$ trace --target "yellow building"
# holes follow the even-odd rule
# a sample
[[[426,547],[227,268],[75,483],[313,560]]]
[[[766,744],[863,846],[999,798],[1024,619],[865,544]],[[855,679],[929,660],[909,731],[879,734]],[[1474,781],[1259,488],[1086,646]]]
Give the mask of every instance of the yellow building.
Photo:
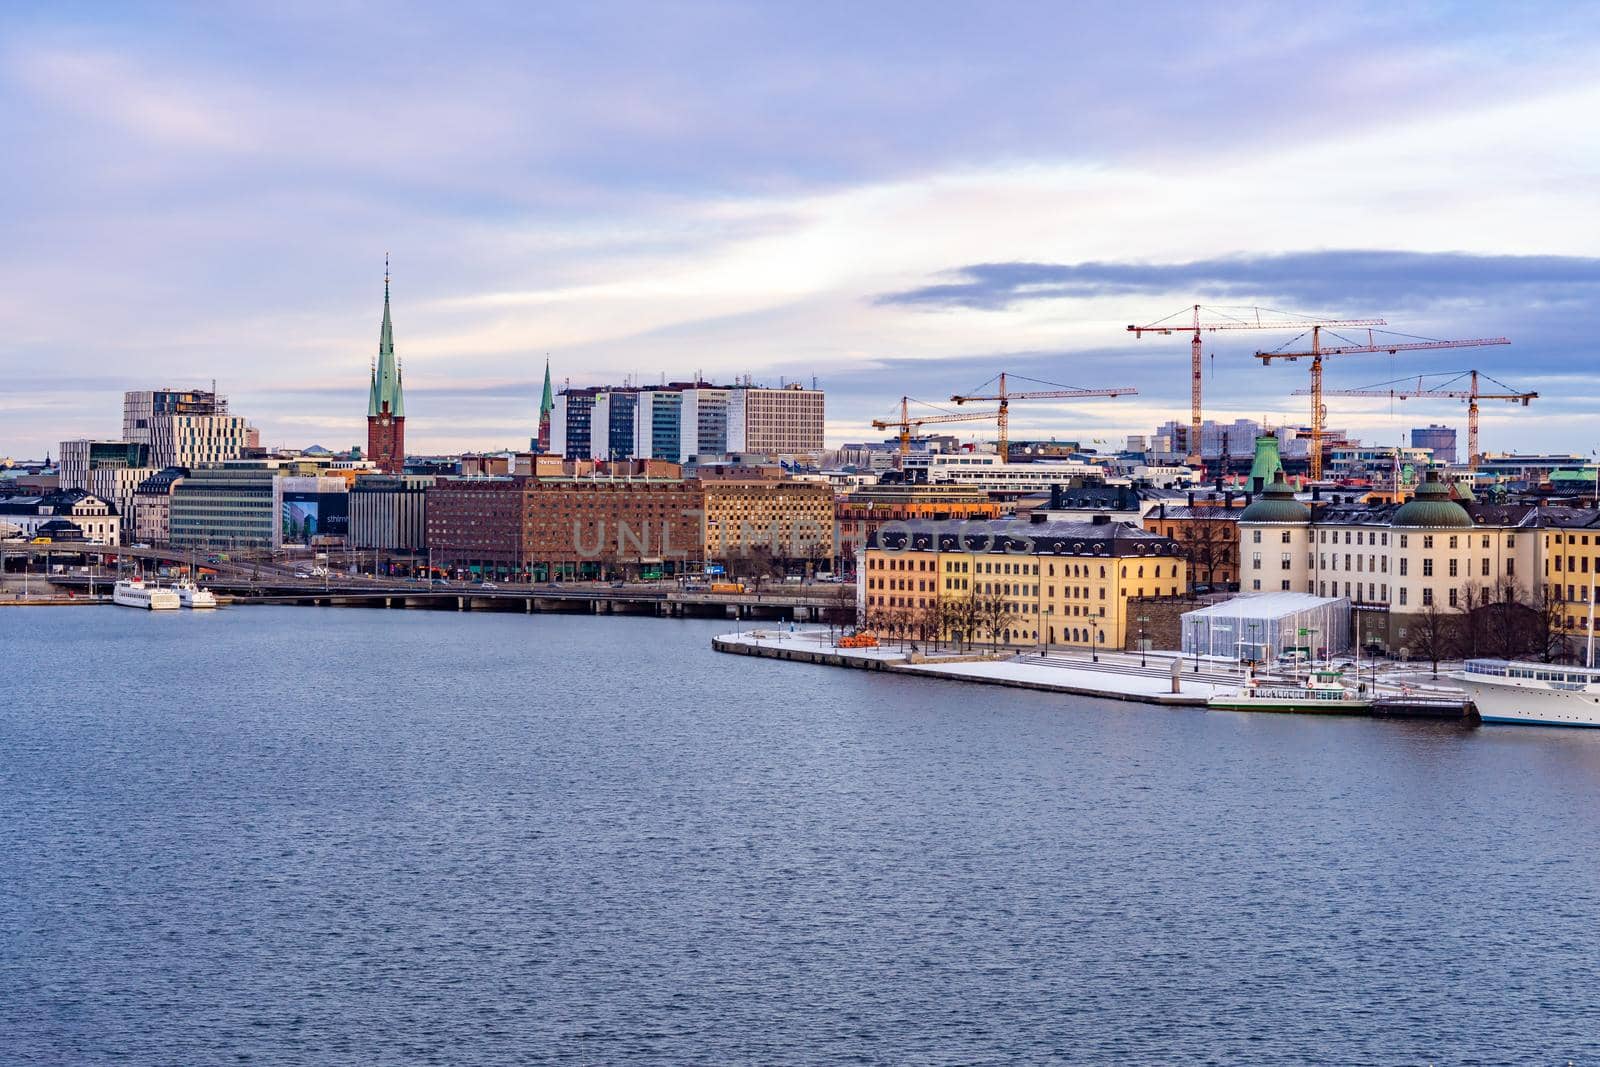
[[[1545,602],[1552,610],[1556,629],[1565,635],[1586,638],[1590,631],[1590,613],[1600,581],[1600,513],[1586,509],[1571,509],[1571,515],[1561,514],[1569,509],[1553,508],[1545,513],[1542,535],[1543,578]],[[1600,628],[1600,605],[1594,605],[1597,628]]]
[[[1122,523],[1096,521],[1043,523],[987,522],[946,524],[934,529],[888,525],[874,533],[864,554],[861,578],[868,626],[891,632],[910,632],[920,637],[1022,646],[1123,647],[1130,623],[1129,598],[1182,596],[1186,588],[1185,564],[1175,541]]]

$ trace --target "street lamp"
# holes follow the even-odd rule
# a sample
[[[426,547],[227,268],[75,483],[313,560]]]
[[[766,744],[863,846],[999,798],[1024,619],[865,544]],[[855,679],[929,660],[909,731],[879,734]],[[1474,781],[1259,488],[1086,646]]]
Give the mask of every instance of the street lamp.
[[[1145,625],[1149,620],[1147,616],[1142,615],[1137,617],[1139,625],[1139,641],[1141,656],[1141,667],[1146,667],[1146,651],[1147,647],[1145,637]]]

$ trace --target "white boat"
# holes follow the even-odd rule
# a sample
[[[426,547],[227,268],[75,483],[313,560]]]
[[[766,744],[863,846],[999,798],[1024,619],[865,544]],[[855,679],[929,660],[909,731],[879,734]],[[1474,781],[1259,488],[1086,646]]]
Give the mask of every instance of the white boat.
[[[191,580],[185,579],[175,583],[174,588],[183,607],[194,609],[212,609],[219,606],[215,596],[210,590],[199,587]]]
[[[1312,669],[1309,678],[1282,682],[1262,681],[1251,671],[1246,677],[1244,685],[1234,693],[1214,696],[1207,700],[1207,708],[1214,710],[1339,714],[1368,714],[1373,701],[1347,686],[1341,670],[1327,667]]]
[[[174,610],[180,607],[179,594],[173,590],[146,583],[142,578],[135,577],[119,580],[115,585],[112,598],[114,604],[151,610]]]
[[[1535,662],[1476,659],[1466,661],[1463,671],[1449,676],[1471,696],[1482,722],[1581,727],[1600,727],[1600,669]]]

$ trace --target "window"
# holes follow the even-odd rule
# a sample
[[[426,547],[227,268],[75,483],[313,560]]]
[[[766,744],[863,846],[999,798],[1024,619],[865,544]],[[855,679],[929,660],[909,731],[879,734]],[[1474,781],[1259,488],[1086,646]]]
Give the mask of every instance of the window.
[[[1261,543],[1262,539],[1262,535],[1261,530],[1257,529],[1252,531],[1252,543]]]
[[[1407,592],[1406,588],[1402,587],[1399,590],[1398,603],[1403,606],[1407,604]]]
[[[1486,557],[1481,560],[1481,575],[1484,577],[1488,577],[1490,573],[1490,560]]]
[[[1448,592],[1448,602],[1450,607],[1456,607],[1458,603],[1458,592],[1456,588],[1452,587]]]
[[[1423,549],[1431,549],[1433,546],[1433,535],[1429,534],[1423,536]]]
[[[1408,535],[1403,534],[1399,536],[1399,547],[1403,549],[1408,546]]]
[[[1291,542],[1291,532],[1288,530],[1283,530],[1281,536],[1281,542],[1287,544]]]
[[[1451,535],[1449,538],[1449,548],[1455,551],[1458,547],[1458,539],[1457,535]]]
[[[1506,572],[1508,576],[1514,576],[1515,572],[1515,563],[1514,559],[1507,559],[1507,570]]]
[[[1434,602],[1433,591],[1431,587],[1425,587],[1422,591],[1422,602],[1424,606],[1432,606]]]
[[[1291,569],[1291,553],[1286,552],[1281,554],[1281,569],[1286,570]]]
[[[1408,572],[1408,559],[1402,556],[1399,560],[1399,568],[1398,572],[1400,576],[1406,576]]]
[[[1259,591],[1261,588],[1261,583],[1260,579],[1253,579],[1252,584],[1252,589],[1255,591]]]
[[[1433,574],[1433,560],[1430,558],[1425,558],[1422,562],[1422,573],[1424,577],[1431,577]]]
[[[1458,561],[1455,557],[1448,560],[1448,575],[1453,578],[1458,576]],[[1452,594],[1455,592],[1452,589]]]

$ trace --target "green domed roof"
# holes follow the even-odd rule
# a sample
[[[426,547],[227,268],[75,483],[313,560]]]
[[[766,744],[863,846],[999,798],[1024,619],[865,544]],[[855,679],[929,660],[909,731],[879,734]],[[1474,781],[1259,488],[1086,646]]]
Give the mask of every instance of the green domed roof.
[[[1474,525],[1470,516],[1460,504],[1450,499],[1448,489],[1438,478],[1436,473],[1430,471],[1412,499],[1400,506],[1391,519],[1391,526],[1439,528],[1469,528]]]
[[[1293,489],[1280,477],[1265,488],[1261,497],[1250,504],[1240,513],[1238,523],[1305,523],[1310,521],[1311,509],[1308,505],[1295,499]]]

